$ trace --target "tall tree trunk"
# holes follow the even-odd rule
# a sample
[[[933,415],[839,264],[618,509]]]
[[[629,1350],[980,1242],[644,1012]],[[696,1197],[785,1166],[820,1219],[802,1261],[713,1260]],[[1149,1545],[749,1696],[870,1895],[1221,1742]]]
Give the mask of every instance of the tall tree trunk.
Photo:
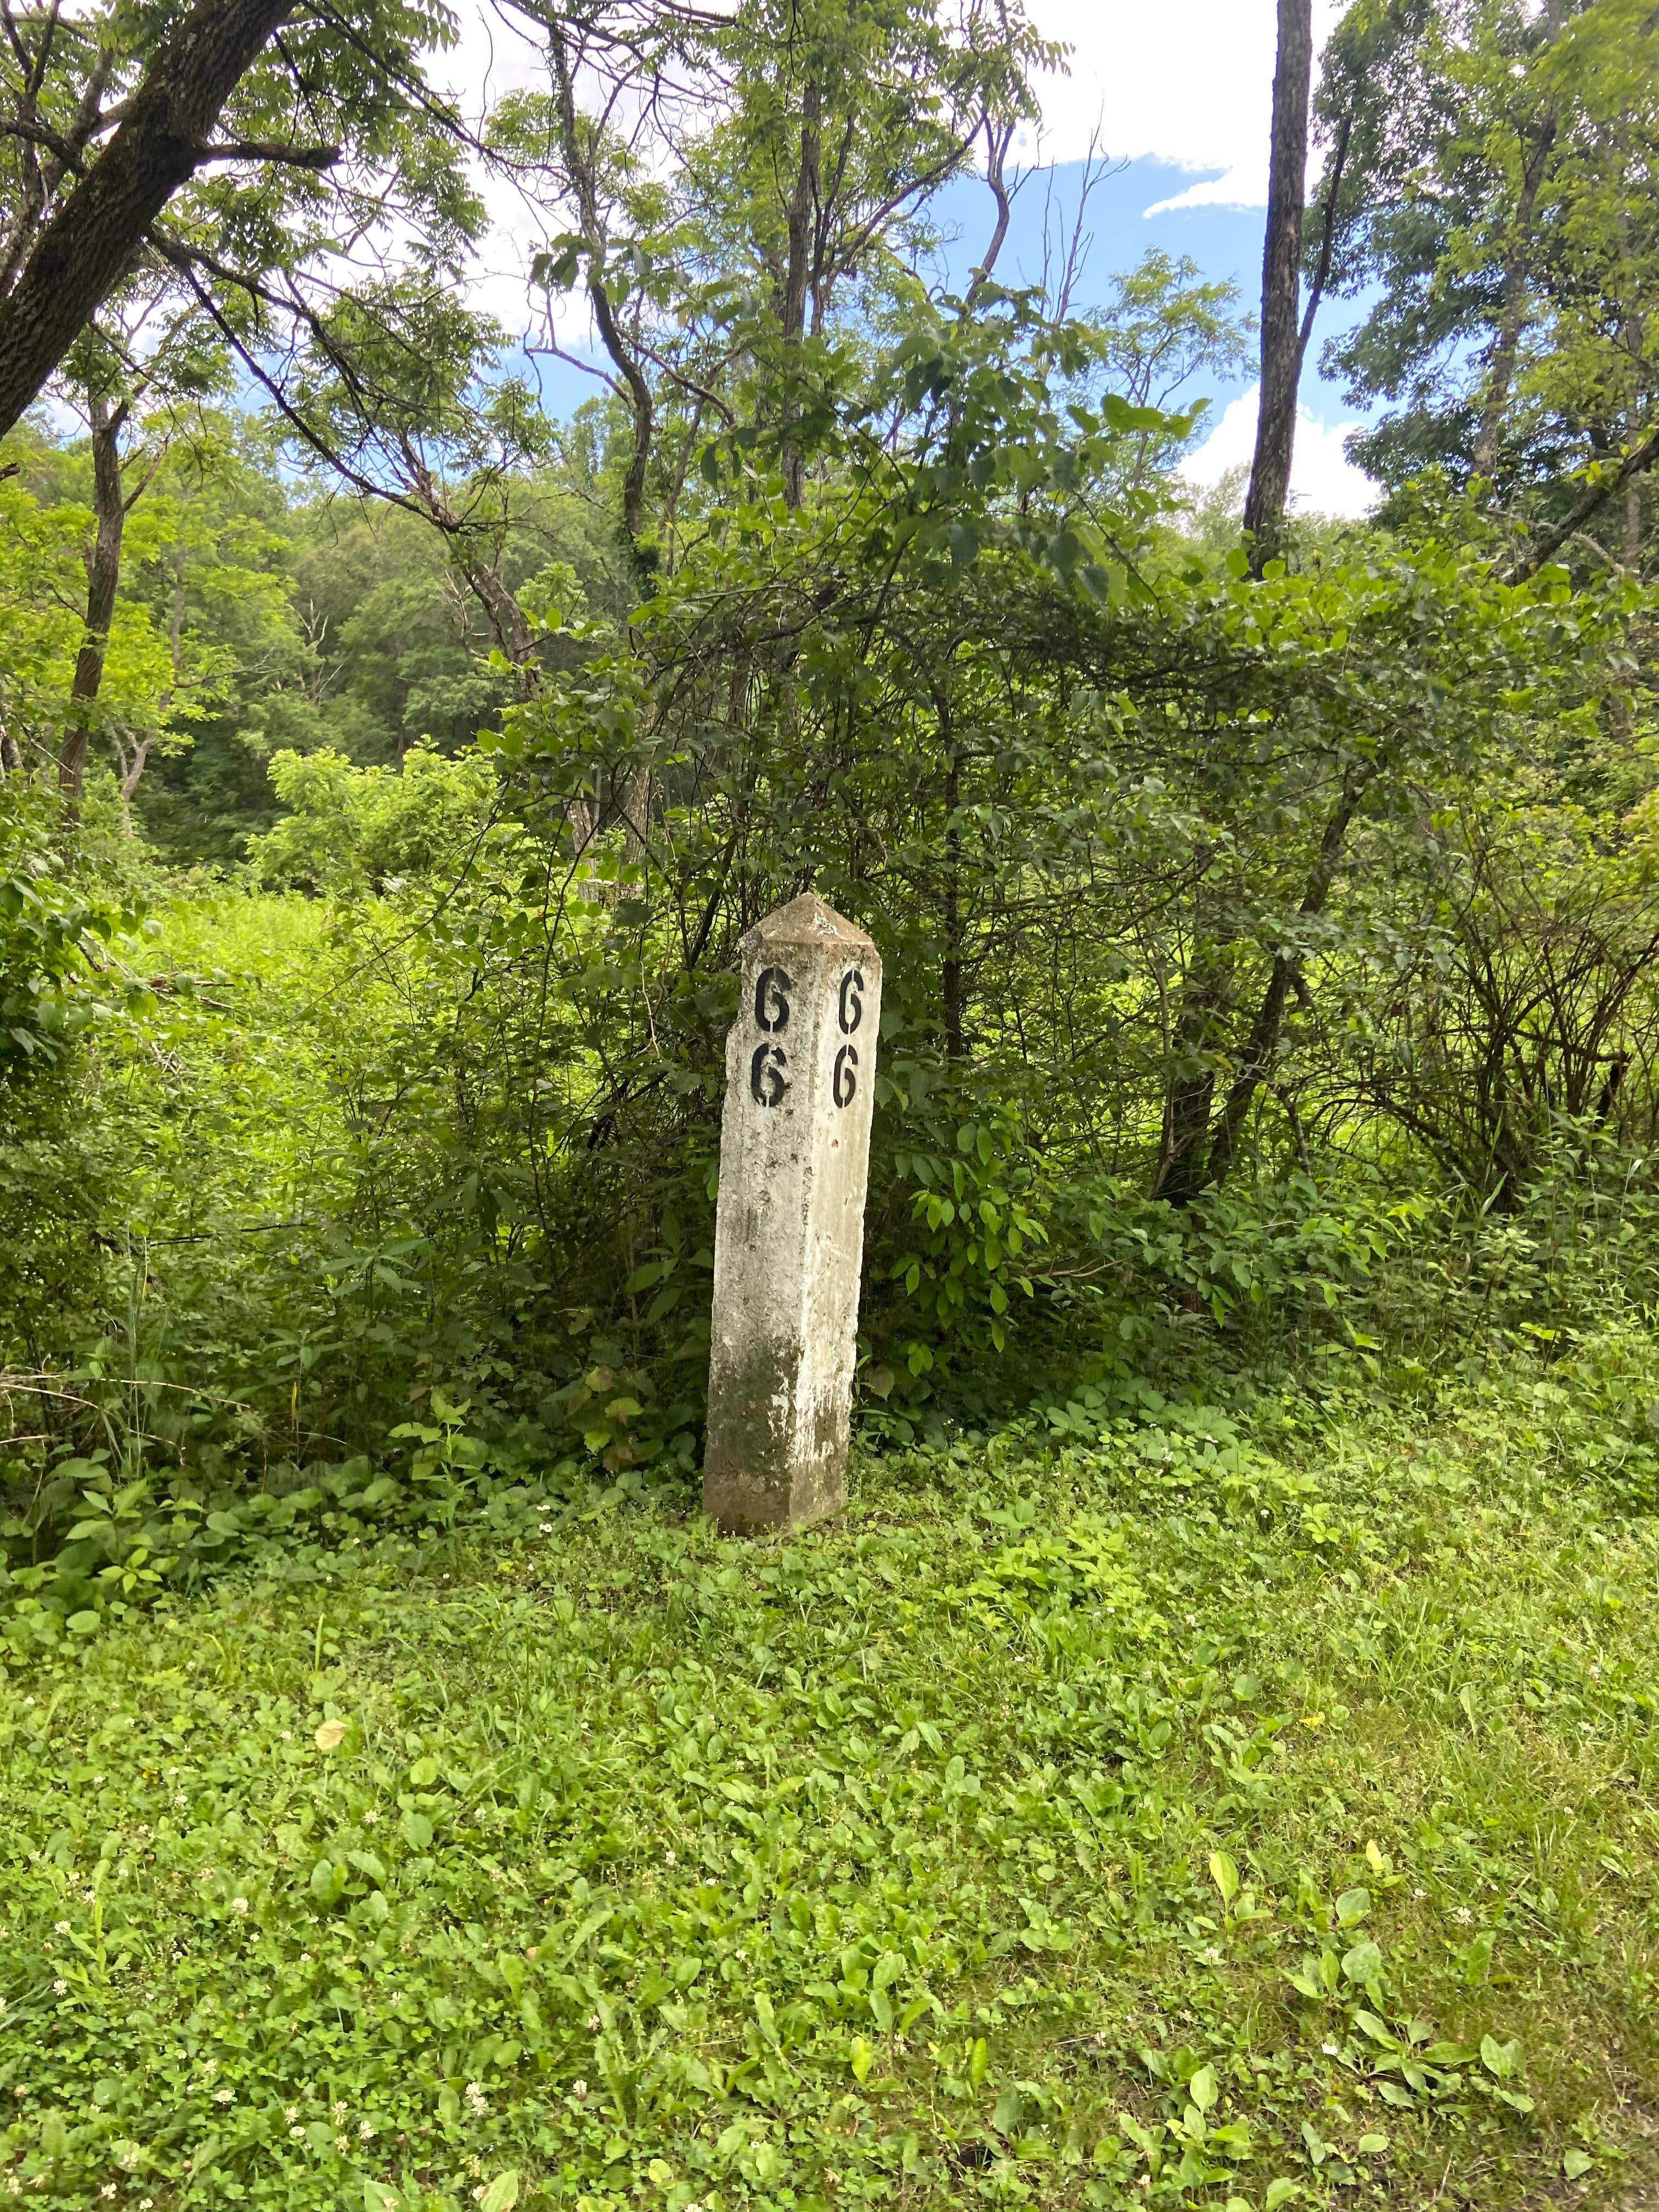
[[[655,427],[653,398],[645,370],[624,337],[605,283],[606,228],[600,211],[595,145],[591,128],[586,130],[575,104],[574,75],[565,34],[556,15],[550,12],[544,19],[557,93],[562,155],[577,204],[587,264],[586,293],[599,338],[622,382],[633,421],[633,450],[623,484],[623,530],[635,585],[644,594],[654,568],[654,556],[645,544],[646,487]]]
[[[1188,1204],[1201,1187],[1215,1087],[1216,1055],[1224,1049],[1232,1001],[1233,978],[1229,957],[1231,933],[1200,882],[1194,910],[1195,944],[1183,980],[1181,1006],[1175,1028],[1158,1158],[1150,1195],[1174,1206]]]
[[[822,91],[816,79],[809,79],[803,91],[799,165],[787,212],[787,258],[781,306],[784,386],[781,465],[786,501],[792,507],[799,507],[804,495],[805,459],[794,434],[801,412],[799,390],[820,181]]]
[[[1519,197],[1505,259],[1498,325],[1489,360],[1472,461],[1474,474],[1490,477],[1497,463],[1524,321],[1534,210],[1557,132],[1557,112],[1552,102],[1540,116],[1527,141]],[[1567,16],[1570,0],[1545,0],[1540,26],[1546,47],[1559,35]]]
[[[964,313],[972,307],[990,281],[1010,228],[1012,196],[1006,183],[1006,159],[1018,125],[1013,119],[998,120],[988,112],[982,124],[987,146],[987,182],[997,210],[995,224],[981,263],[975,270],[964,301]]]
[[[964,986],[961,908],[962,853],[957,813],[961,794],[961,761],[947,711],[941,714],[942,732],[950,751],[945,788],[947,818],[945,832],[944,919],[945,950],[942,979],[945,1052],[951,1067],[958,1066],[964,1060],[963,1019]]]
[[[1270,977],[1255,1018],[1242,1062],[1227,1094],[1210,1152],[1206,1182],[1218,1188],[1230,1174],[1247,1115],[1257,1090],[1269,1073],[1276,1054],[1288,993],[1297,971],[1298,956],[1280,949],[1274,956]],[[1376,770],[1369,765],[1349,769],[1328,823],[1298,909],[1299,919],[1311,919],[1322,912],[1334,882],[1348,830]]]
[[[226,100],[287,15],[295,0],[200,0],[153,58],[109,143],[43,228],[15,285],[0,304],[0,435],[12,428],[33,401],[88,320],[130,265],[152,222],[198,166]]]
[[[1507,413],[1524,317],[1534,212],[1557,129],[1553,110],[1541,119],[1532,140],[1523,171],[1514,227],[1504,268],[1498,325],[1487,371],[1472,462],[1474,474],[1489,478],[1498,460],[1504,422]]]
[[[1279,40],[1274,80],[1268,199],[1263,263],[1259,417],[1253,465],[1243,524],[1250,536],[1252,568],[1256,575],[1278,550],[1288,502],[1304,344],[1299,313],[1312,47],[1311,0],[1278,0]]]
[[[92,438],[95,537],[88,561],[88,594],[83,640],[77,655],[58,767],[59,787],[73,799],[82,794],[94,706],[100,692],[119,578],[126,508],[123,491],[118,434],[126,414],[125,404],[112,410],[105,396],[94,392],[88,396]]]

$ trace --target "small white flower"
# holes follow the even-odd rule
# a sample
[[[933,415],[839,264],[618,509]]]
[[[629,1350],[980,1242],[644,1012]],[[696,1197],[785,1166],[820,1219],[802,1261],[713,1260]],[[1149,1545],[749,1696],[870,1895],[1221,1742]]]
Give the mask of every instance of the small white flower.
[[[404,2000],[404,1993],[400,1990],[395,1990],[391,1993],[389,2002],[394,2006],[400,2005]]]
[[[361,2140],[366,2142],[373,2139],[377,2131],[374,2124],[366,2118],[359,2123],[357,2132]]]
[[[60,1977],[54,1978],[53,1988],[56,1994],[61,1996],[67,1992],[69,1985],[65,1978]]]
[[[370,1826],[378,1824],[380,1815],[378,1810],[371,1809],[363,1814],[364,1823]]]
[[[297,2119],[299,2107],[289,2106],[284,2109],[284,2120],[289,2123],[293,2123]]]
[[[1333,2043],[1328,2041],[1322,2044],[1322,2052],[1328,2057],[1335,2057],[1340,2056],[1339,2046]]]
[[[54,1923],[55,1932],[63,1935],[68,1935],[71,1933],[71,1923],[66,1920],[59,1920]]]
[[[672,1867],[677,1864],[677,1855],[672,1850],[665,1851],[665,1864]]]
[[[8,2177],[5,2191],[9,2195],[21,2194],[21,2184],[18,2176],[15,2172]]]
[[[117,2184],[110,2183],[103,2185],[100,2191],[100,2197],[106,2198],[112,2198],[117,2195]]]
[[[1419,1887],[1413,1887],[1413,1894],[1415,1899],[1420,1900],[1425,1899],[1427,1895],[1426,1890]]]
[[[573,2085],[572,2094],[578,2101],[585,2100],[588,2093],[588,2086],[585,2081],[578,2079]]]
[[[1473,1919],[1472,1910],[1467,1907],[1461,1906],[1455,1909],[1455,1917],[1459,1923],[1468,1924]]]
[[[334,2148],[338,2151],[343,2153],[347,2151],[349,2148],[349,2139],[343,2134],[334,2136]]]
[[[337,2126],[347,2118],[349,2108],[346,2103],[343,2101],[337,2101],[331,2106],[331,2117]]]
[[[234,2091],[228,2086],[222,2087],[215,2093],[216,2100],[224,2104],[234,2101]]]
[[[250,1909],[249,1901],[246,1897],[239,1896],[231,1899],[231,1910],[239,1916],[245,1916]]]
[[[1202,1954],[1205,1963],[1218,1964],[1222,1961],[1223,1954],[1218,1947],[1212,1945],[1206,1948]]]
[[[305,2132],[303,2126],[295,2124],[291,2126],[289,2130],[290,2137],[297,2141],[304,2139]]]
[[[488,2111],[488,2100],[480,2083],[475,2081],[466,2083],[464,2094],[469,2106],[475,2115],[481,2116]]]
[[[592,2014],[588,2016],[587,2026],[590,2033],[598,2033],[602,2026],[599,2015],[596,2014]]]

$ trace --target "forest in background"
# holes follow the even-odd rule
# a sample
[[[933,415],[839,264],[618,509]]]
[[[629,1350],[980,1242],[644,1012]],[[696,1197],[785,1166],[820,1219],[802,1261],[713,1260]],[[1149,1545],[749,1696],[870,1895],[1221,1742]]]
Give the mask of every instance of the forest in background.
[[[468,123],[422,88],[418,55],[444,20],[398,14],[362,47],[272,50],[241,82],[246,134],[176,196],[9,437],[0,490],[6,1131],[0,1185],[14,1630],[46,1637],[295,1498],[394,1499],[427,1480],[683,1481],[698,1455],[721,1058],[741,932],[807,884],[872,931],[888,966],[860,1368],[866,1434],[901,1442],[1204,1361],[1271,1374],[1358,1353],[1410,1389],[1492,1347],[1644,1316],[1653,1298],[1656,894],[1651,639],[1655,35],[1628,2],[1357,5],[1315,67],[1294,6],[1282,28],[1261,312],[1158,252],[1074,313],[1087,202],[1036,289],[999,286],[1014,137],[1048,52],[1015,11],[828,4],[808,18],[520,15],[545,76]],[[553,349],[572,303],[592,317],[602,389],[566,422],[548,420],[465,279],[487,231],[487,176],[566,222],[535,264]],[[1372,420],[1358,445],[1382,502],[1359,526],[1286,511],[1297,381],[1326,300],[1364,307],[1329,352]],[[89,47],[20,22],[13,33],[13,268],[75,172],[41,151],[88,110]],[[1203,419],[1192,394],[1259,349],[1266,397],[1252,480],[1199,507],[1177,473]],[[937,191],[976,164],[988,182],[982,258],[961,297],[933,280]],[[317,145],[268,143],[298,67]]]
[[[1632,2212],[1652,2191],[1659,1942],[1659,785],[1654,691],[1659,17],[1648,0],[1355,0],[1316,55],[1310,0],[1280,0],[1261,299],[1158,254],[1083,298],[1088,203],[1022,287],[1003,260],[1048,48],[1011,0],[501,0],[487,26],[530,60],[480,112],[447,94],[459,25],[435,0],[196,0],[193,6],[0,4],[0,2195],[120,2212],[833,2212],[850,2205],[1284,2212],[1302,2206]],[[849,1503],[821,1527],[738,1540],[697,1512],[723,1055],[743,932],[808,885],[875,936],[885,969]],[[1378,507],[1357,524],[1291,506],[1298,388],[1312,358],[1346,381]],[[1249,478],[1197,501],[1181,480],[1206,385],[1255,362],[1262,407]],[[539,216],[528,353],[477,304],[505,195]],[[592,343],[593,398],[557,421],[537,402],[533,353]],[[942,191],[981,179],[983,234],[941,253]]]

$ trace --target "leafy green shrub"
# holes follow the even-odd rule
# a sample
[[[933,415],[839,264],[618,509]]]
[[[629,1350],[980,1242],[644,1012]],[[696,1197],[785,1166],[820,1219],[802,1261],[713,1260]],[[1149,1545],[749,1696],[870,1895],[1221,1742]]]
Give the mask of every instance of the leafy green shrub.
[[[270,782],[288,811],[268,833],[250,840],[248,866],[256,880],[347,897],[382,891],[391,884],[460,867],[484,830],[495,794],[496,778],[489,762],[474,751],[447,759],[423,743],[410,748],[397,767],[359,767],[328,747],[307,754],[279,750],[268,765]]]

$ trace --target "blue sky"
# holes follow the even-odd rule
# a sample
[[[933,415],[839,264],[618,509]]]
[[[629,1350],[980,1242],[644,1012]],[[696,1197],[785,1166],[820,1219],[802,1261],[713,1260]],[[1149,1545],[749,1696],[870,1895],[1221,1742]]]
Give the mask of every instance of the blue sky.
[[[1024,137],[1018,159],[1052,172],[1054,230],[1067,233],[1090,143],[1123,165],[1092,194],[1086,228],[1094,240],[1077,306],[1103,299],[1112,274],[1133,267],[1150,245],[1192,256],[1205,276],[1237,280],[1244,306],[1258,304],[1276,23],[1275,0],[1025,0],[1037,29],[1069,49],[1066,70],[1042,81],[1042,121]],[[1343,433],[1357,418],[1316,369],[1320,342],[1355,314],[1352,303],[1337,302],[1322,316],[1304,383],[1292,491],[1297,503],[1334,513],[1361,513],[1374,492],[1342,453]],[[471,0],[457,59],[457,80],[472,96],[539,75],[539,59],[488,0]],[[1255,380],[1245,378],[1212,389],[1210,436],[1187,465],[1195,482],[1212,483],[1234,463],[1248,463],[1254,439]],[[543,222],[538,210],[502,204],[489,302],[509,330],[525,327],[522,270]],[[1020,196],[999,275],[1034,279],[1042,272],[1045,184],[1037,175]],[[940,214],[960,234],[952,258],[964,271],[979,258],[989,230],[984,185],[963,178],[941,196]],[[599,387],[574,368],[546,358],[538,363],[547,404],[560,414]],[[1315,0],[1315,37],[1322,43],[1343,0]],[[586,332],[574,322],[564,335],[573,350],[586,350]]]
[[[1133,269],[1150,247],[1193,258],[1206,278],[1231,280],[1238,286],[1241,308],[1254,312],[1259,305],[1264,210],[1188,198],[1224,173],[1218,167],[1198,173],[1157,156],[1140,156],[1098,183],[1090,196],[1084,231],[1093,242],[1073,305],[1082,309],[1107,300],[1113,275]],[[1318,325],[1303,390],[1301,489],[1310,502],[1352,512],[1370,496],[1369,487],[1341,455],[1341,434],[1357,420],[1355,410],[1344,404],[1340,386],[1320,378],[1316,362],[1322,339],[1355,319],[1355,303],[1337,301],[1325,310]],[[1036,283],[1043,273],[1045,228],[1063,255],[1083,182],[1083,162],[1074,160],[1034,176],[1015,199],[1013,221],[998,268],[1004,283]],[[1205,393],[1212,401],[1205,428],[1218,441],[1206,459],[1195,459],[1188,471],[1200,481],[1212,481],[1236,459],[1248,460],[1254,433],[1255,377],[1248,373],[1228,380],[1212,379],[1195,384],[1187,399]],[[992,217],[988,194],[981,180],[963,179],[954,184],[939,203],[941,217],[957,230],[960,242],[951,256],[952,276],[970,267],[985,248]]]

